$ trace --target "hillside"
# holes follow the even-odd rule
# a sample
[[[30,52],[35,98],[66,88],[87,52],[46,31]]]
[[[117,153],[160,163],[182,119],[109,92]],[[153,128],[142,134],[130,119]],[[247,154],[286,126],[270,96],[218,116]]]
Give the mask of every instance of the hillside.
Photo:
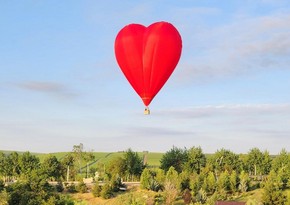
[[[107,164],[108,163],[115,158],[123,156],[124,152],[93,152],[95,159],[94,161],[90,163],[90,166],[94,166],[97,163]],[[160,160],[162,157],[164,153],[150,152],[148,152],[147,157],[147,162],[148,166],[159,166],[160,164]],[[42,161],[48,156],[50,155],[55,156],[60,160],[70,152],[56,152],[54,153],[30,153],[36,156]],[[2,152],[5,154],[9,154],[14,151],[0,150],[0,152]],[[142,159],[143,157],[143,152],[138,152],[139,155]],[[23,152],[15,151],[17,152],[20,154],[25,152]],[[85,164],[82,165],[85,166]]]

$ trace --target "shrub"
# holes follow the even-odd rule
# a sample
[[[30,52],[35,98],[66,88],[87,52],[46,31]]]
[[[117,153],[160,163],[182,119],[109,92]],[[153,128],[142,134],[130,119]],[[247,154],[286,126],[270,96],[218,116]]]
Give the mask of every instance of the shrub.
[[[92,193],[94,197],[100,197],[101,189],[102,191],[101,187],[98,182],[96,182],[92,190]]]
[[[76,191],[81,193],[85,193],[89,190],[88,189],[85,183],[83,181],[79,183],[76,187]]]
[[[62,192],[64,189],[63,185],[61,181],[59,181],[56,186],[56,191],[58,192]]]
[[[0,181],[0,193],[3,189],[4,191],[5,184],[3,180],[1,178]]]
[[[102,198],[107,199],[111,198],[113,196],[113,192],[111,186],[109,184],[105,184],[102,188],[100,195]]]
[[[73,183],[69,185],[67,185],[67,191],[70,193],[75,193],[76,192],[76,188],[74,184]]]

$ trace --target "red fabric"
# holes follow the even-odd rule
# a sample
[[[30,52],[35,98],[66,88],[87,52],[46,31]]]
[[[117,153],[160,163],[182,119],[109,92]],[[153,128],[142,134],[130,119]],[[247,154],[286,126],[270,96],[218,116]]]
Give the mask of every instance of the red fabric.
[[[116,38],[115,43],[115,54],[118,64],[128,81],[143,101],[146,106],[148,106],[155,96],[160,90],[166,82],[174,70],[181,56],[182,44],[181,37],[176,28],[172,24],[165,22],[155,22],[148,27],[138,24],[130,24],[121,29]]]

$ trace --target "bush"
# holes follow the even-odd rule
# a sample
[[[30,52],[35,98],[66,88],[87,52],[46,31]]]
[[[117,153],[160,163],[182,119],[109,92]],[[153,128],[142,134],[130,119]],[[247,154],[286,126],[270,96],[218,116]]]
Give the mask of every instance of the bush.
[[[113,192],[117,192],[121,189],[119,188],[126,188],[125,184],[123,184],[120,177],[117,177],[114,181],[113,179],[111,185],[112,183],[112,190]]]
[[[0,204],[3,205],[8,205],[8,201],[9,197],[8,193],[5,191],[1,192],[0,193]]]
[[[70,193],[75,193],[76,192],[76,188],[74,184],[73,183],[69,185],[67,185],[67,191]]]
[[[105,184],[102,188],[101,193],[100,191],[100,196],[105,199],[108,199],[112,197],[113,196],[113,192],[111,186],[109,184]]]
[[[101,189],[102,191],[101,187],[98,182],[96,182],[92,190],[92,193],[94,197],[100,197]]]
[[[88,189],[85,183],[84,182],[80,182],[76,187],[76,191],[81,193],[85,193],[89,190]]]
[[[61,181],[59,181],[56,186],[56,191],[58,192],[62,192],[64,189],[63,185]]]
[[[5,184],[3,180],[1,178],[0,180],[0,192],[4,190]]]

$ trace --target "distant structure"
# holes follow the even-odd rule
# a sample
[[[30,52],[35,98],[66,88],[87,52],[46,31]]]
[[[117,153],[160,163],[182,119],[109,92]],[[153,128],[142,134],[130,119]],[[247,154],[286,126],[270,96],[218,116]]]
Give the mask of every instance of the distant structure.
[[[241,202],[227,201],[218,201],[214,204],[217,205],[246,205],[246,202]]]
[[[150,152],[146,151],[143,151],[143,165],[146,165],[148,160],[148,153]]]

